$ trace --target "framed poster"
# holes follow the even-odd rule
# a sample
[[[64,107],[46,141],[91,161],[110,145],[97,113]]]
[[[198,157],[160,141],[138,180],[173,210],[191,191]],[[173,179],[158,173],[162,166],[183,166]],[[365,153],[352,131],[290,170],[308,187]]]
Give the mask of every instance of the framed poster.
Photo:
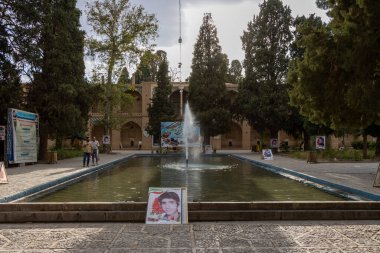
[[[110,144],[110,136],[109,135],[105,135],[104,134],[103,139],[102,141],[104,145],[106,145]]]
[[[146,220],[146,224],[184,224],[188,223],[187,206],[187,188],[171,188],[149,187],[149,195],[147,209]]]
[[[7,155],[9,163],[18,163],[37,162],[37,154],[39,138],[39,118],[37,114],[16,109],[10,108],[8,109],[7,138]]]
[[[264,160],[273,160],[273,156],[272,151],[271,149],[263,149],[262,152],[262,156]]]
[[[326,147],[326,141],[325,136],[316,136],[316,149],[325,149]]]
[[[270,139],[270,147],[273,148],[278,148],[278,139]]]

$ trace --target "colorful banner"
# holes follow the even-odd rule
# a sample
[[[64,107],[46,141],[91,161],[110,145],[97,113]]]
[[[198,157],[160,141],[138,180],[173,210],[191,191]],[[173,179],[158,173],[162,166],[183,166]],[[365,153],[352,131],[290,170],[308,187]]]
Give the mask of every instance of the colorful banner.
[[[38,116],[37,114],[19,110],[10,108],[8,111],[8,122],[7,155],[9,163],[18,163],[37,162],[38,140]]]
[[[183,122],[161,122],[161,146],[164,147],[184,147],[185,145],[185,139],[183,135]],[[198,125],[193,127],[192,132],[188,138],[187,140],[188,142],[188,147],[201,147],[200,136],[200,128]]]

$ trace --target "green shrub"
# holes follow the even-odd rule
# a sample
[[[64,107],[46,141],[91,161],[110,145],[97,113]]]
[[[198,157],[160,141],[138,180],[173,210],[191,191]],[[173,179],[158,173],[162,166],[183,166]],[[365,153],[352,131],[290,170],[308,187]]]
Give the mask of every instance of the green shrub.
[[[353,141],[351,144],[353,148],[357,150],[362,149],[363,149],[363,141]],[[370,150],[374,150],[376,146],[376,142],[370,142],[372,141],[368,142],[367,143],[367,148]]]
[[[83,151],[80,149],[55,149],[57,150],[53,150],[57,152],[58,161],[59,160],[66,159],[75,157],[79,157],[83,155]]]

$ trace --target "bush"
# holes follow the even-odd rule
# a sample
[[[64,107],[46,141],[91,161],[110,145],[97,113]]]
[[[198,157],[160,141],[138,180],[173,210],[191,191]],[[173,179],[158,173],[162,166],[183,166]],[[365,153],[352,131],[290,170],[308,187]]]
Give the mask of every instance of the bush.
[[[357,150],[362,149],[363,149],[363,141],[353,141],[351,144],[353,148]],[[374,150],[376,146],[376,143],[374,142],[367,142],[367,148],[370,150]]]
[[[57,150],[53,150],[57,152],[58,161],[59,160],[66,159],[75,157],[79,157],[83,155],[83,151],[80,149],[55,149]]]

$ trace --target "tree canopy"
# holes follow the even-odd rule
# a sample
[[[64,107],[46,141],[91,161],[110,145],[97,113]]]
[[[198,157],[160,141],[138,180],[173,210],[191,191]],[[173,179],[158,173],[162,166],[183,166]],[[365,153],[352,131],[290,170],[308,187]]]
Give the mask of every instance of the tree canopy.
[[[379,33],[380,23],[377,17],[380,10],[380,1],[362,1],[358,0],[342,1],[331,0],[327,1],[319,0],[319,5],[328,9],[328,15],[332,20],[327,24],[312,16],[299,24],[296,28],[299,35],[296,41],[298,47],[302,49],[303,53],[294,59],[291,64],[288,79],[292,86],[290,94],[291,103],[300,109],[300,113],[313,122],[322,124],[334,128],[363,129],[380,120],[380,102],[379,98],[380,94],[379,73],[380,34]]]
[[[88,45],[90,52],[98,62],[97,71],[106,76],[106,97],[108,101],[105,106],[106,133],[109,135],[112,127],[112,115],[114,101],[111,101],[114,96],[111,96],[112,84],[116,83],[122,69],[126,66],[132,63],[136,63],[140,55],[152,46],[150,40],[156,37],[158,28],[157,21],[154,15],[146,13],[142,6],[132,6],[129,0],[105,0],[101,1],[97,0],[88,5],[87,19],[93,31],[93,36],[88,38]]]
[[[204,136],[204,144],[209,144],[210,140],[209,136],[215,136],[229,131],[231,124],[231,116],[228,107],[228,103],[226,99],[227,92],[225,83],[227,72],[227,62],[224,54],[222,54],[216,28],[214,24],[210,13],[206,13],[203,18],[203,22],[200,28],[199,34],[196,42],[194,48],[191,68],[192,70],[189,81],[189,100],[191,108],[195,113],[196,119],[200,122],[201,130]]]
[[[149,121],[146,129],[149,134],[156,137],[160,136],[161,126],[161,122],[170,121],[175,120],[175,109],[173,105],[170,101],[169,97],[172,91],[172,87],[168,73],[168,63],[165,57],[160,61],[157,77],[157,86],[154,90],[153,97],[151,103],[148,108]]]
[[[245,58],[243,64],[245,71],[245,77],[242,83],[239,87],[239,91],[234,108],[239,116],[246,119],[257,131],[262,133],[265,130],[270,130],[271,136],[276,137],[279,130],[289,117],[288,94],[288,85],[286,81],[286,77],[289,59],[289,49],[292,36],[290,29],[292,22],[291,12],[288,6],[284,6],[280,0],[269,0],[263,2],[260,6],[260,10],[259,14],[254,16],[252,21],[248,23],[247,29],[241,37],[245,54]]]

